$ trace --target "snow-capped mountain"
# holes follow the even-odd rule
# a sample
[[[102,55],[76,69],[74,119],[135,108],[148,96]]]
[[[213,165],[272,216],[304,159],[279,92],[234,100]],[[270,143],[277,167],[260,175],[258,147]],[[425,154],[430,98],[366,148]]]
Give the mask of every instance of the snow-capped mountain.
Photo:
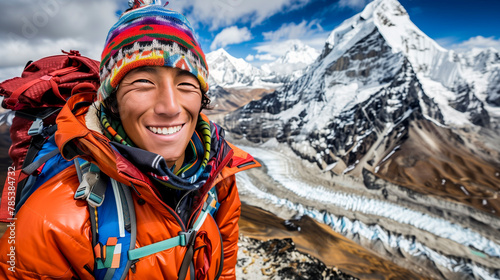
[[[209,82],[211,84],[216,84],[222,87],[247,87],[262,88],[277,87],[278,85],[272,76],[270,77],[261,70],[251,65],[251,64],[240,58],[236,58],[227,53],[224,49],[221,48],[206,55],[207,62],[210,67]]]
[[[318,51],[304,44],[297,40],[291,46],[283,55],[273,62],[263,65],[259,68],[253,66],[249,63],[242,59],[233,57],[222,48],[207,54],[206,57],[207,61],[210,66],[210,72],[209,83],[225,88],[237,88],[246,87],[268,89],[272,89],[277,88],[285,83],[295,80],[304,74],[307,67],[315,61],[319,55]]]
[[[391,48],[393,53],[401,53],[408,59],[412,66],[413,70],[417,73],[427,95],[433,99],[445,111],[449,111],[445,116],[446,122],[460,124],[470,122],[482,125],[489,125],[488,114],[477,100],[484,102],[487,98],[487,86],[479,86],[485,82],[474,79],[474,75],[470,75],[470,69],[462,64],[460,55],[452,51],[447,50],[441,47],[413,24],[405,10],[398,1],[374,1],[365,8],[363,12],[347,20],[332,32],[327,40],[325,52],[333,51],[327,58],[335,60],[362,38],[376,29]],[[463,114],[456,114],[457,110]]]
[[[307,67],[311,64],[316,60],[320,53],[315,49],[302,43],[302,42],[296,39],[286,53],[273,62],[262,65],[261,68],[264,72],[269,74],[273,74],[280,77],[285,81],[291,81],[295,80],[304,74]]]
[[[368,172],[395,183],[411,187],[421,192],[447,196],[450,189],[464,187],[468,196],[483,197],[484,192],[498,193],[500,184],[499,172],[495,171],[500,157],[500,136],[497,130],[500,110],[495,104],[497,92],[489,93],[487,89],[498,88],[497,53],[492,50],[469,57],[442,48],[414,25],[402,5],[397,0],[377,0],[372,2],[359,14],[345,21],[331,33],[319,58],[301,78],[256,101],[251,102],[243,108],[226,117],[226,127],[254,142],[263,142],[271,138],[287,143],[301,157],[316,163],[325,171],[362,177]],[[489,213],[500,213],[500,199],[495,196],[486,196],[480,200],[460,200]],[[471,171],[470,162],[476,162],[481,172]],[[474,131],[482,131],[484,135],[470,134]]]

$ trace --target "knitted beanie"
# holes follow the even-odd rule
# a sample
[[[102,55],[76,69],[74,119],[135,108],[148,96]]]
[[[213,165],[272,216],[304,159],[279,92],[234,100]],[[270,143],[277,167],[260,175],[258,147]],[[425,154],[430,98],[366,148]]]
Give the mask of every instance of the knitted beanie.
[[[204,54],[194,35],[194,31],[190,24],[184,16],[163,6],[156,0],[136,0],[129,1],[131,8],[122,15],[119,20],[109,31],[101,58],[100,71],[101,86],[98,92],[98,97],[101,101],[108,97],[117,87],[124,76],[133,69],[144,66],[166,66],[178,68],[188,71],[198,78],[202,92],[205,96],[209,87],[207,83],[208,75],[208,68]]]

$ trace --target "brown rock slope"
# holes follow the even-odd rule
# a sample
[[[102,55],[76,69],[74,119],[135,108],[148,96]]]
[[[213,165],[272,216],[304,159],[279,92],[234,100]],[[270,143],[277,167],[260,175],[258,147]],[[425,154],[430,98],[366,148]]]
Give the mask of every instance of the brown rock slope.
[[[374,169],[377,176],[381,178],[424,194],[434,195],[449,200],[462,203],[496,216],[500,216],[500,156],[498,150],[500,150],[500,139],[492,139],[499,136],[492,135],[488,140],[488,134],[483,131],[481,138],[475,133],[468,131],[455,131],[437,126],[427,121],[418,121],[411,124],[408,135],[404,142],[397,143],[398,148],[393,148],[394,154],[384,157],[379,163],[379,167]]]

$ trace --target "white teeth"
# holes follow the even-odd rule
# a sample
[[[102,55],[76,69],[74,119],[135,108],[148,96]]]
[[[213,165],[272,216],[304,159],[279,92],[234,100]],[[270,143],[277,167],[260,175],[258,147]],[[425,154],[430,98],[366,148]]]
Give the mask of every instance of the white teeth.
[[[183,125],[178,125],[180,126],[170,127],[162,127],[164,128],[158,127],[148,127],[149,130],[156,134],[169,135],[173,134],[181,130],[182,126]]]

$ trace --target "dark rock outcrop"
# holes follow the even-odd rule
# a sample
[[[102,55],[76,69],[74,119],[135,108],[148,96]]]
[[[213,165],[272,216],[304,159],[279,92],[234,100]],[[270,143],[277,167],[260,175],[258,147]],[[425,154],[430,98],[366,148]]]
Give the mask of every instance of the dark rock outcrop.
[[[260,241],[256,239],[240,236],[239,244],[240,248],[238,255],[237,272],[237,279],[309,279],[314,280],[320,279],[331,280],[350,280],[359,279],[342,272],[335,268],[329,268],[319,260],[297,250],[292,240],[288,238],[284,239],[274,239],[267,241]]]

